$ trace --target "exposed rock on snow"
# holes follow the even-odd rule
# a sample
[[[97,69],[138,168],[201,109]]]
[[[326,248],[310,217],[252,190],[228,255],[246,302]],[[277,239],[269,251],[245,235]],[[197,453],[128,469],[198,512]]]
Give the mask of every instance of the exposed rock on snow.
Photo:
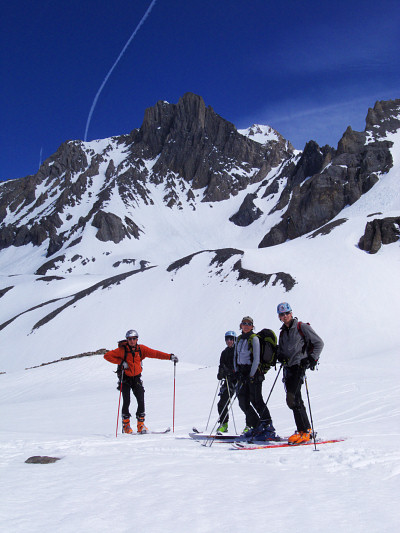
[[[358,244],[359,248],[373,254],[378,252],[382,245],[389,244],[399,241],[400,235],[400,217],[388,217],[383,219],[375,219],[372,221],[367,223],[364,234],[361,238]]]

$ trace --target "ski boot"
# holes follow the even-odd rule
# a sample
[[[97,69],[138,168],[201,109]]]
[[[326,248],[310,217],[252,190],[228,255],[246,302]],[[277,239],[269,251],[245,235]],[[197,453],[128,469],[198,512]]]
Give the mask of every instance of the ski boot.
[[[242,438],[247,439],[251,438],[253,434],[254,430],[255,429],[251,427],[246,425],[241,435]]]
[[[271,422],[266,421],[262,421],[254,430],[252,436],[255,440],[266,441],[272,440],[276,440],[277,436],[275,430]]]
[[[289,437],[288,442],[290,444],[295,445],[300,444],[311,441],[312,437],[313,437],[311,428],[305,431],[296,431],[293,435]]]
[[[123,422],[122,433],[126,433],[131,434],[133,433],[133,431],[130,425],[130,418],[123,418],[122,421]]]
[[[228,430],[228,422],[224,422],[226,423],[221,424],[217,430],[217,434],[222,434],[227,432]]]
[[[137,419],[137,433],[144,434],[148,433],[149,431],[147,427],[145,426],[144,421],[145,420],[144,417],[141,417]]]

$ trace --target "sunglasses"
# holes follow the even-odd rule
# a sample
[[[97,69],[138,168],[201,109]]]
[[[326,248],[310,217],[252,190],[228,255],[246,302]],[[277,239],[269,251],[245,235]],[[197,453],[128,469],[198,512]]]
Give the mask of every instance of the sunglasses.
[[[130,336],[132,337],[127,337],[127,340],[136,340],[139,338],[136,336]]]
[[[242,322],[241,325],[248,326],[253,326],[253,324],[249,322]]]
[[[284,313],[279,313],[279,317],[287,316],[291,314],[291,312],[282,312]]]
[[[235,337],[229,336],[224,338],[226,339],[224,340],[228,341],[232,341],[236,340],[233,338]]]

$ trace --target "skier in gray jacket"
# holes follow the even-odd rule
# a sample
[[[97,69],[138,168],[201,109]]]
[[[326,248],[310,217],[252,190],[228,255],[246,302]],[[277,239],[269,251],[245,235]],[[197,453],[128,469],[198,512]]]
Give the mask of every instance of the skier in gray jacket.
[[[271,439],[275,438],[275,430],[272,424],[270,412],[263,399],[262,392],[262,384],[264,380],[264,374],[259,370],[260,358],[260,346],[259,339],[253,330],[254,326],[253,319],[247,315],[241,320],[240,328],[242,332],[237,339],[235,347],[234,362],[234,367],[237,378],[237,395],[240,408],[245,413],[246,425],[243,434],[250,438],[256,430],[259,434],[262,430],[265,439]]]
[[[286,401],[288,406],[293,412],[297,430],[288,440],[290,444],[298,444],[311,440],[312,436],[312,432],[307,414],[301,394],[301,387],[303,383],[306,369],[314,370],[324,345],[323,341],[316,333],[310,325],[306,323],[299,322],[297,318],[293,318],[292,309],[287,302],[282,302],[277,307],[277,311],[279,318],[283,323],[280,333],[277,357],[280,362],[284,365],[283,374],[283,379],[286,391]]]

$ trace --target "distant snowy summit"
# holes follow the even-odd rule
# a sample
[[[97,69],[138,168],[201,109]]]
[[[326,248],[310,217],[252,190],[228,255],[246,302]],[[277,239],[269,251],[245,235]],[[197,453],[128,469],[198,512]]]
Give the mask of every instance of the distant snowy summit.
[[[252,126],[246,129],[239,129],[238,132],[242,135],[251,139],[252,140],[261,144],[266,144],[272,141],[281,141],[283,138],[279,133],[270,126],[266,125],[253,124]]]

